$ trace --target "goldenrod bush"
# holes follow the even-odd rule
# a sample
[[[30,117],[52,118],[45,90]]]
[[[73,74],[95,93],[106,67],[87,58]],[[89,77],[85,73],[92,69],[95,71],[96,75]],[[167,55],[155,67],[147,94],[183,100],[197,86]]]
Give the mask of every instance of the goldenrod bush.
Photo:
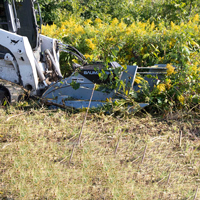
[[[53,25],[43,27],[43,34],[59,39],[63,42],[74,46],[83,53],[89,62],[98,61],[108,62],[113,60],[119,62],[122,66],[127,64],[131,65],[135,64],[139,66],[151,66],[157,64],[168,64],[167,75],[153,91],[148,91],[142,93],[143,99],[140,94],[136,95],[142,100],[147,100],[163,110],[167,110],[175,107],[178,108],[190,108],[199,104],[200,100],[200,70],[199,66],[200,60],[199,48],[200,40],[200,32],[199,17],[197,13],[191,20],[186,23],[182,23],[178,25],[172,22],[167,25],[163,22],[161,22],[157,25],[148,21],[146,22],[135,22],[129,25],[115,18],[110,23],[104,22],[98,18],[93,21],[89,19],[84,21],[75,19],[72,16],[69,20],[62,22],[61,26]],[[72,58],[68,55],[62,55],[62,64],[63,72],[67,74],[70,69]]]

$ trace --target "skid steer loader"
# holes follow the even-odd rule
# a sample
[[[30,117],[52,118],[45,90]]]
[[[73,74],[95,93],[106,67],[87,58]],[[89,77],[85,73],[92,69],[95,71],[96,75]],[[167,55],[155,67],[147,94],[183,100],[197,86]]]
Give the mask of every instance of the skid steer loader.
[[[78,50],[71,46],[59,43],[59,41],[55,39],[47,37],[39,33],[41,25],[37,26],[36,13],[36,6],[40,17],[40,10],[37,1],[33,0],[23,0],[19,1],[11,0],[0,0],[0,104],[4,104],[5,100],[11,103],[18,102],[25,91],[29,91],[30,96],[37,96],[56,105],[69,106],[75,108],[87,107],[92,93],[93,91],[91,107],[96,107],[104,105],[107,98],[115,98],[116,94],[115,90],[101,91],[95,89],[93,93],[94,84],[101,82],[98,76],[98,71],[94,70],[95,69],[101,70],[104,66],[102,63],[87,64],[83,55]],[[73,73],[70,77],[63,79],[60,68],[59,59],[59,51],[64,51],[76,57],[84,64],[73,66],[78,69],[78,73]],[[137,66],[127,66],[127,70],[118,75],[120,79],[124,82],[128,90],[133,87],[135,76],[137,72]],[[116,62],[109,63],[110,68],[106,72],[108,76],[117,69],[122,67]],[[75,90],[71,83],[75,83],[79,84],[79,88]],[[141,108],[148,104],[140,104]]]

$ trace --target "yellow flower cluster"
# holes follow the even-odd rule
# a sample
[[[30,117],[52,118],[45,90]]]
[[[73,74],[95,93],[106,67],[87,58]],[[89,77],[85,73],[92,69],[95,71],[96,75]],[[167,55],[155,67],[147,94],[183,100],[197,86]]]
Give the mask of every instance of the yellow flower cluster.
[[[92,39],[86,39],[87,44],[88,42],[88,47],[92,49],[93,51],[95,49],[95,45],[92,41]]]
[[[164,83],[160,83],[162,84],[157,85],[158,93],[160,94],[165,91],[166,91],[166,85]]]
[[[199,15],[197,13],[192,20],[194,22],[199,22]]]
[[[101,23],[103,21],[101,19],[97,18],[95,20],[96,23]]]
[[[167,67],[167,75],[169,76],[175,73],[175,70],[174,72],[175,68],[175,66],[174,68],[171,64],[167,64],[166,69]]]
[[[178,98],[179,102],[182,104],[184,104],[185,97],[184,99],[183,95],[179,95]]]
[[[171,80],[170,79],[166,79],[166,84],[165,85],[168,91],[170,89],[172,85],[171,84]]]
[[[128,65],[149,66],[153,63],[158,64],[167,63],[171,63],[166,65],[167,71],[167,75],[160,85],[155,86],[156,95],[161,94],[162,98],[168,98],[167,92],[169,90],[175,94],[173,98],[177,97],[179,103],[183,105],[187,102],[189,97],[200,94],[200,56],[198,50],[200,46],[200,22],[199,15],[195,15],[191,21],[178,25],[173,22],[167,25],[163,22],[155,26],[153,22],[142,22],[136,21],[129,25],[126,24],[122,21],[115,19],[105,22],[98,18],[93,21],[90,19],[83,21],[72,17],[62,23],[58,26],[54,24],[50,26],[48,25],[42,27],[43,34],[53,38],[56,38],[77,48],[83,53],[88,61],[97,61],[99,60],[108,62],[115,60],[123,66],[124,64]],[[191,95],[183,95],[188,93],[183,90],[184,84],[179,84],[179,79],[175,79],[180,65],[179,63],[188,65],[187,72],[187,83],[192,92]],[[145,82],[143,78],[139,76],[136,76],[135,81],[138,85],[140,89]],[[183,51],[180,56],[180,49],[184,50]],[[181,87],[174,88],[178,85]],[[183,91],[182,95],[179,91]],[[176,72],[174,66],[176,66]],[[179,93],[178,98],[177,93]]]
[[[114,19],[109,22],[105,22],[98,18],[93,21],[90,19],[83,21],[72,16],[69,20],[63,22],[58,26],[54,24],[50,26],[48,25],[42,27],[42,34],[59,39],[81,50],[83,54],[86,54],[86,58],[90,60],[93,54],[93,59],[97,58],[105,61],[109,56],[109,59],[114,59],[122,65],[127,64],[132,64],[136,63],[138,65],[148,66],[149,62],[162,63],[169,62],[175,64],[179,63],[178,57],[174,57],[180,49],[179,37],[185,36],[181,39],[183,46],[189,49],[194,48],[199,48],[200,34],[199,15],[195,15],[193,19],[189,22],[178,25],[172,22],[167,26],[162,22],[156,26],[153,21],[151,24],[149,21],[145,22],[134,22],[128,26],[122,21]],[[175,73],[175,69],[171,64],[167,64],[167,75],[169,76]],[[199,67],[194,66],[193,75]],[[189,57],[190,61],[192,58],[192,52]],[[172,54],[174,51],[173,58],[169,58]],[[136,83],[141,81],[136,78]],[[170,87],[169,83],[166,87],[166,89]],[[191,38],[191,33],[193,34]]]
[[[94,59],[94,55],[84,54],[86,55],[84,55],[87,60],[92,61]]]
[[[144,80],[142,77],[138,76],[137,75],[134,81],[135,82],[138,84],[140,84],[142,80]]]
[[[200,62],[196,62],[190,66],[190,72],[192,76],[199,74],[200,77]]]
[[[80,45],[86,45],[90,48],[91,52],[82,52],[85,53],[93,53],[97,54],[101,57],[102,51],[110,51],[114,48],[118,47],[120,49],[123,44],[126,48],[126,54],[130,54],[129,48],[136,49],[138,53],[142,56],[147,55],[150,51],[152,53],[151,57],[156,56],[159,62],[163,62],[165,60],[163,55],[159,55],[159,45],[163,47],[163,42],[167,42],[166,46],[173,49],[176,44],[177,34],[185,33],[183,35],[188,35],[188,39],[191,40],[189,44],[196,46],[198,42],[200,38],[199,31],[200,33],[200,28],[197,22],[199,22],[199,15],[195,15],[195,16],[190,22],[186,23],[181,23],[181,25],[177,25],[172,22],[167,28],[164,23],[160,23],[156,28],[154,22],[150,23],[149,21],[145,22],[134,22],[128,26],[122,21],[114,19],[109,23],[104,22],[98,18],[94,20],[94,22],[90,19],[83,21],[76,19],[72,17],[66,21],[62,22],[60,26],[54,24],[50,26],[42,26],[43,34],[48,36],[60,39],[67,38],[67,42],[77,47]],[[158,38],[163,38],[163,40],[159,40],[161,43],[157,45],[157,47],[150,45],[158,42]],[[189,34],[193,31],[195,39],[195,36],[198,40],[194,41]],[[189,45],[188,41],[185,41],[185,45]],[[86,48],[81,46],[81,49],[88,49]],[[94,49],[99,51],[92,52]],[[96,38],[95,42],[92,38]],[[131,59],[130,55],[127,59]],[[120,61],[120,54],[118,58]]]
[[[76,26],[75,26],[74,30],[76,31],[74,32],[81,34],[85,33],[84,28],[82,26],[78,25]]]

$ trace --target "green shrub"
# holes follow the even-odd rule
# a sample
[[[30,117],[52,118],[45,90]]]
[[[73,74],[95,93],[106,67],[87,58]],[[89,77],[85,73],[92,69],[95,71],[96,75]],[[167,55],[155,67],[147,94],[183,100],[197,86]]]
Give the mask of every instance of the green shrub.
[[[200,58],[199,50],[200,36],[199,15],[195,15],[195,17],[189,22],[178,25],[172,22],[168,25],[161,21],[157,26],[152,22],[135,22],[129,25],[114,19],[109,23],[103,22],[98,18],[92,22],[90,19],[83,21],[72,17],[67,21],[62,22],[61,26],[53,25],[43,27],[43,34],[60,39],[65,43],[71,44],[84,54],[88,61],[102,61],[107,63],[112,60],[119,62],[123,66],[136,64],[139,66],[151,66],[155,64],[169,63],[170,67],[172,65],[176,67],[175,73],[169,73],[167,75],[153,91],[143,92],[143,99],[138,95],[139,100],[147,100],[151,103],[152,109],[156,109],[163,112],[167,112],[174,109],[190,109],[200,103],[200,67],[199,69]],[[62,58],[62,66],[63,72],[67,74],[66,70],[69,70],[71,65],[71,61],[78,62],[75,58],[73,58],[66,54]]]

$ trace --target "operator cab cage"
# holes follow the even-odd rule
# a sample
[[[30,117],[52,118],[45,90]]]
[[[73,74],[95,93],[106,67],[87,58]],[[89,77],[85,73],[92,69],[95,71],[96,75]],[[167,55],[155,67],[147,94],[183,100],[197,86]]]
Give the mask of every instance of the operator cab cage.
[[[33,50],[37,49],[39,45],[39,36],[37,22],[35,13],[34,2],[31,0],[22,0],[19,2],[14,1],[16,0],[0,0],[0,28],[10,32],[12,32],[22,36],[26,36],[28,39]]]
[[[15,10],[13,2],[12,3],[8,3],[10,2],[4,0],[0,0],[0,28],[1,28],[10,32],[17,32],[17,30],[19,23],[15,23],[17,22],[16,19],[17,19]]]

